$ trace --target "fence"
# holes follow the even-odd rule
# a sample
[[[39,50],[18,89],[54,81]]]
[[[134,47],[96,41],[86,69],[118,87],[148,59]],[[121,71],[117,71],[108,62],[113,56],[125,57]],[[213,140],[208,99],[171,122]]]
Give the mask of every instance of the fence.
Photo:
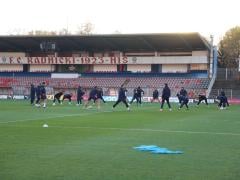
[[[240,74],[238,70],[238,68],[218,68],[217,73],[217,79],[220,80],[240,80]]]
[[[221,90],[223,90],[225,93],[227,97],[232,99],[233,98],[240,98],[240,89],[212,89],[210,98],[214,98],[219,95],[220,95]]]

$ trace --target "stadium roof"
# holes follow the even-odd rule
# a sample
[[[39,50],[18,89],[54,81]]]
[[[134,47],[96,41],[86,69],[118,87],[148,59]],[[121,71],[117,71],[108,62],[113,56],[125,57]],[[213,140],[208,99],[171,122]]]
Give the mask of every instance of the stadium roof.
[[[55,43],[58,51],[90,51],[94,52],[99,51],[114,51],[119,50],[123,52],[136,51],[158,51],[163,52],[170,51],[183,51],[206,50],[210,50],[210,44],[198,33],[159,33],[157,34],[119,34],[97,35],[56,35],[52,36],[48,35],[44,36],[0,36],[0,52],[35,52],[40,51],[40,43],[45,42],[51,42]]]

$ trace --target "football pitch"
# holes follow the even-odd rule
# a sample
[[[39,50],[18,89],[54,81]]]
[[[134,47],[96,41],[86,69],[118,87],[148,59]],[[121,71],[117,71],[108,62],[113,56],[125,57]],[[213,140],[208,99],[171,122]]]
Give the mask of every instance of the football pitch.
[[[229,179],[235,180],[240,178],[240,105],[232,105],[228,110],[218,110],[215,103],[207,107],[204,103],[197,107],[190,103],[190,110],[178,110],[176,103],[171,112],[165,107],[164,112],[159,112],[159,103],[146,103],[139,107],[133,104],[129,113],[123,104],[120,104],[112,111],[112,103],[102,104],[101,109],[97,110],[94,106],[90,109],[84,109],[80,106],[66,104],[54,106],[49,105],[46,109],[31,106],[28,101],[12,101],[0,100],[0,180],[71,180],[76,179],[89,180],[143,180],[176,179],[182,180]],[[181,150],[184,154],[154,154],[150,152],[141,152],[132,148],[141,145],[155,145],[173,150]],[[43,127],[44,123],[48,124],[48,128]]]

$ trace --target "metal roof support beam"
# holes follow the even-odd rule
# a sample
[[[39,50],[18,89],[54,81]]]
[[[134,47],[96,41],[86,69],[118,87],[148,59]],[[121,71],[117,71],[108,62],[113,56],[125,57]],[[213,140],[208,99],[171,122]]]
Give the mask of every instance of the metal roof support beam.
[[[117,49],[121,51],[122,51],[123,48],[120,47],[114,43],[109,40],[108,40],[105,38],[101,38],[102,41],[103,39],[103,41],[114,49],[116,50]]]
[[[181,39],[185,45],[188,49],[192,50],[192,46],[182,37],[180,36],[182,35],[177,35],[179,39]]]
[[[199,34],[199,36],[202,41],[206,47],[208,47],[209,52],[211,49],[211,45],[207,42],[208,41]]]
[[[154,51],[156,51],[156,48],[145,39],[146,38],[140,37],[139,39],[143,41],[145,45],[146,45],[151,49]]]

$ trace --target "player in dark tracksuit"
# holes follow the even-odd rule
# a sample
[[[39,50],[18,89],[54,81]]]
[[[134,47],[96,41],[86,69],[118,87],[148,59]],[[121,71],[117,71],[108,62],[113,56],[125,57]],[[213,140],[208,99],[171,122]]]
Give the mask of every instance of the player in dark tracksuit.
[[[184,87],[182,87],[179,94],[179,96],[187,97],[188,94]],[[181,104],[180,100],[179,100],[179,104]],[[178,98],[179,99],[179,98]]]
[[[162,111],[164,103],[165,103],[165,100],[167,102],[170,112],[171,110],[171,106],[169,102],[169,99],[171,95],[171,91],[169,87],[168,88],[168,84],[165,84],[165,87],[163,88],[162,95],[162,101],[160,111]]]
[[[182,96],[184,95],[177,94],[178,100],[179,98],[180,105],[179,109],[180,109],[185,105],[187,109],[189,108],[188,105],[189,100],[187,96]]]
[[[208,105],[207,99],[205,95],[201,94],[198,96],[198,100],[197,107],[201,102],[202,101],[204,100],[206,105]]]
[[[62,101],[62,102],[66,99],[68,99],[70,105],[71,103],[72,93],[68,94],[64,94]]]
[[[97,88],[96,97],[96,99],[94,99],[94,103],[95,103],[97,99],[101,99],[104,103],[106,103],[104,99],[103,98],[103,92],[102,88]]]
[[[60,99],[63,94],[63,92],[61,91],[57,93],[54,95],[53,105],[55,105],[56,99],[60,105],[61,101]]]
[[[133,92],[133,96],[131,101],[130,102],[131,105],[136,98],[137,103],[137,105],[139,101],[138,96],[137,88],[134,88]]]
[[[138,101],[141,106],[142,103],[142,95],[144,95],[144,91],[139,87],[137,89],[137,95]]]
[[[219,108],[221,109],[225,109],[227,104],[228,107],[229,105],[228,100],[226,96],[224,91],[221,91],[220,96],[218,96],[219,101],[220,101],[218,105]]]
[[[45,82],[42,82],[41,86],[40,87],[40,100],[43,104],[43,108],[46,108],[46,101],[47,97],[46,93]],[[40,103],[39,106],[40,108]]]
[[[95,86],[94,88],[90,90],[89,96],[87,101],[85,105],[86,108],[90,108],[92,106],[88,106],[91,100],[93,100],[94,101],[97,97],[97,87]]]
[[[185,96],[185,98],[188,94],[184,87],[182,87],[179,94],[182,96]]]
[[[40,103],[41,95],[41,82],[36,88],[36,97],[37,97],[36,101],[36,105]]]
[[[97,91],[97,87],[95,87],[90,91],[88,101],[90,101],[96,99]]]
[[[85,93],[80,86],[79,86],[77,90],[77,105],[78,105],[82,104],[83,96]]]
[[[156,100],[160,103],[159,97],[159,93],[157,89],[156,88],[153,92],[153,98],[151,99],[151,103]]]
[[[30,99],[31,105],[34,105],[35,96],[36,92],[36,90],[33,84],[31,84],[30,93]]]
[[[226,105],[229,106],[228,100],[226,96],[224,91],[222,89],[221,94],[221,96],[223,96],[225,100]]]
[[[120,102],[123,102],[127,108],[129,110],[130,110],[129,107],[129,106],[126,100],[127,99],[126,94],[127,90],[123,87],[121,86],[118,93],[118,99],[114,105],[113,106],[114,109]]]
[[[226,96],[220,96],[222,95],[218,96],[217,98],[219,101],[218,107],[221,109],[225,109],[226,107],[226,103],[227,105],[226,101],[227,103]]]

